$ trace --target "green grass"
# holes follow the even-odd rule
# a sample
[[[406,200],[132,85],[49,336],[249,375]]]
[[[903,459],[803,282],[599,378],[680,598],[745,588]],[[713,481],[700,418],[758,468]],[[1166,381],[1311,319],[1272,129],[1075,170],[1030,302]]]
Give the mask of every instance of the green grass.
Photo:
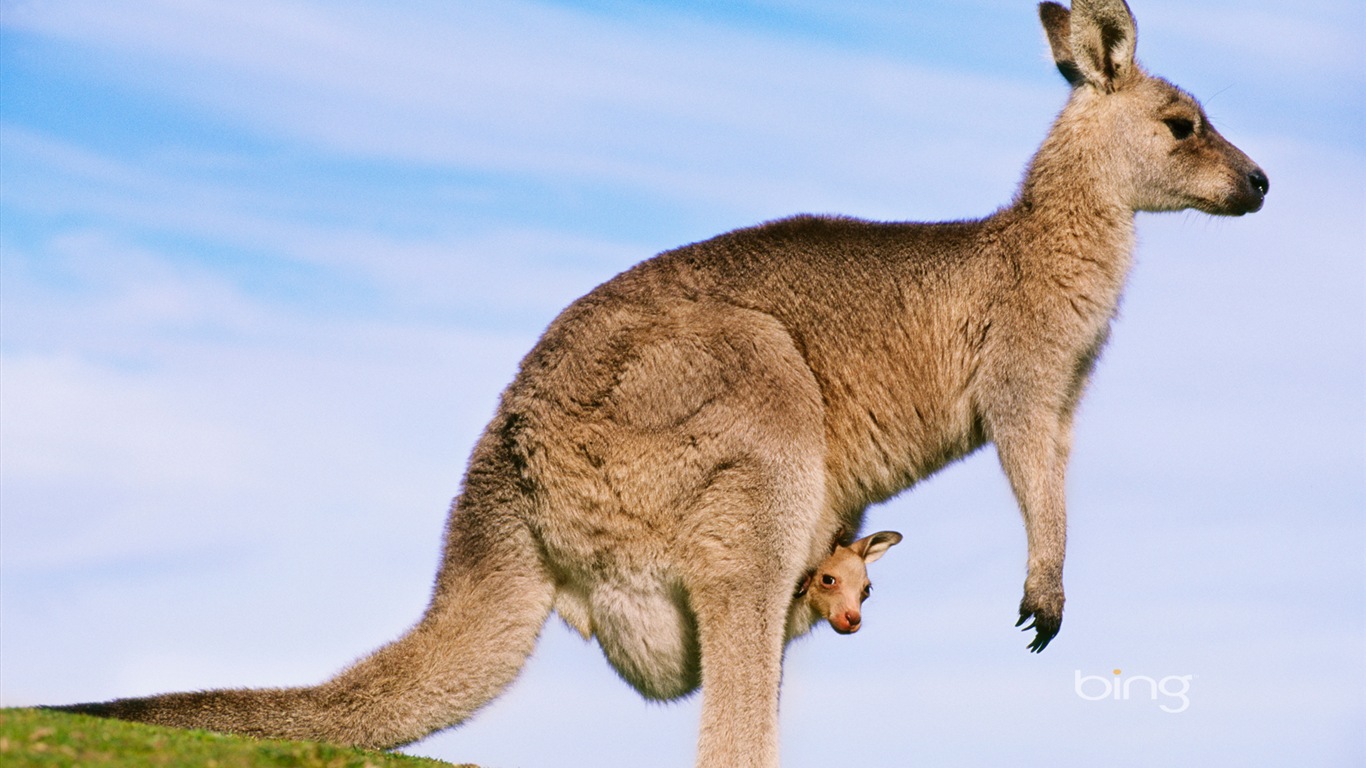
[[[306,742],[269,741],[137,724],[78,715],[27,709],[4,709],[0,711],[0,767],[13,768],[71,766],[110,768],[143,768],[147,766],[202,766],[212,768],[452,768],[451,764],[434,760]]]

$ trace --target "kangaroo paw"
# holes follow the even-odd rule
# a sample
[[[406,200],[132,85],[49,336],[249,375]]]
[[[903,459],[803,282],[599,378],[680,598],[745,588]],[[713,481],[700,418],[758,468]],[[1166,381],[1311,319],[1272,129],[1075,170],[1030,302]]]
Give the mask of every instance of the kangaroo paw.
[[[1059,590],[1054,599],[1039,599],[1027,589],[1019,608],[1019,618],[1015,626],[1020,628],[1028,620],[1033,619],[1027,626],[1023,626],[1023,631],[1035,630],[1036,635],[1027,648],[1032,652],[1037,653],[1042,651],[1059,632],[1062,619],[1063,596]]]

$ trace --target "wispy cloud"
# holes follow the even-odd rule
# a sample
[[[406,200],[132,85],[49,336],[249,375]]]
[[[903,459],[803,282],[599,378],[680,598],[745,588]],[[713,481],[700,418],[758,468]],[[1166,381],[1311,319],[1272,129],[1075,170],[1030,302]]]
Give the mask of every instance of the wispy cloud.
[[[0,131],[7,160],[12,159],[6,193],[12,210],[90,222],[10,251],[4,266],[9,279],[63,284],[64,289],[108,299],[119,292],[136,292],[126,307],[106,307],[109,316],[129,322],[150,312],[170,310],[177,292],[168,281],[186,278],[191,262],[244,292],[257,287],[249,271],[276,273],[276,285],[295,285],[295,293],[280,295],[277,288],[251,301],[294,304],[351,315],[368,312],[439,315],[457,311],[472,325],[486,325],[527,318],[537,327],[546,321],[546,306],[560,306],[612,273],[650,253],[637,244],[588,237],[527,224],[494,221],[463,229],[458,224],[423,233],[391,232],[373,222],[342,223],[326,201],[300,210],[292,192],[222,179],[217,174],[147,169],[12,127]],[[8,309],[12,340],[22,328],[42,335],[47,324],[25,320],[56,297],[49,290],[43,298],[11,288]],[[248,300],[230,307],[202,292],[209,287],[201,283],[193,300],[180,303],[182,309],[242,324],[260,313]],[[234,249],[243,255],[218,265],[194,254],[207,245],[215,250]],[[184,325],[191,317],[169,316],[163,319]],[[349,308],[338,304],[358,298],[367,303]],[[289,263],[302,272],[291,277]]]
[[[90,48],[123,61],[119,86],[152,90],[214,112],[249,129],[331,151],[403,162],[598,179],[677,198],[719,200],[740,208],[802,190],[809,205],[828,205],[868,188],[861,202],[916,194],[905,179],[938,178],[947,170],[995,179],[998,200],[1014,180],[995,169],[1017,163],[1042,133],[1037,126],[1006,136],[975,118],[988,106],[1011,114],[1038,113],[1041,123],[1063,96],[1028,84],[912,67],[904,62],[764,39],[761,35],[682,21],[675,25],[630,23],[531,3],[443,5],[421,18],[364,5],[310,6],[249,3],[140,4],[129,7],[75,2],[35,6],[9,20],[15,27]],[[916,151],[932,141],[936,153]]]
[[[1238,70],[1270,76],[1275,81],[1295,81],[1313,75],[1317,80],[1362,83],[1366,76],[1361,67],[1366,53],[1359,48],[1360,24],[1366,20],[1366,10],[1352,0],[1318,0],[1312,3],[1291,5],[1272,2],[1244,2],[1225,0],[1195,4],[1170,1],[1154,4],[1153,12],[1142,9],[1142,28],[1163,47],[1188,49],[1193,43],[1210,56],[1193,57],[1192,62],[1208,61],[1209,69],[1235,60],[1239,65],[1232,72],[1224,65],[1225,77],[1235,77]],[[1249,56],[1248,40],[1256,40],[1256,56]]]

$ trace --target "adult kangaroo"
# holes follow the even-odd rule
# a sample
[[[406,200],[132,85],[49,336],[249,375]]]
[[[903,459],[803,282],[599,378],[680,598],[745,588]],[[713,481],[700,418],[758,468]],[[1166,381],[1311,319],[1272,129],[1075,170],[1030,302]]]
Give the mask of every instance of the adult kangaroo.
[[[463,721],[513,681],[552,610],[599,644],[617,672],[649,699],[670,699],[703,689],[698,766],[777,766],[781,663],[795,584],[827,556],[837,531],[858,531],[865,509],[991,441],[1014,491],[1027,531],[1028,567],[1017,625],[1032,618],[1032,651],[1042,651],[1058,632],[1063,614],[1064,482],[1073,413],[1105,340],[1131,263],[1135,212],[1195,209],[1222,216],[1258,211],[1268,190],[1267,175],[1212,127],[1196,99],[1135,63],[1135,22],[1123,0],[1076,0],[1071,11],[1053,2],[1038,6],[1055,62],[1073,92],[1035,156],[1012,203],[982,220],[926,224],[801,216],[742,229],[660,254],[611,279],[563,310],[522,363],[473,453],[446,529],[443,555],[430,605],[412,630],[325,682],[312,687],[188,692],[69,707],[87,713],[177,726],[390,748]]]

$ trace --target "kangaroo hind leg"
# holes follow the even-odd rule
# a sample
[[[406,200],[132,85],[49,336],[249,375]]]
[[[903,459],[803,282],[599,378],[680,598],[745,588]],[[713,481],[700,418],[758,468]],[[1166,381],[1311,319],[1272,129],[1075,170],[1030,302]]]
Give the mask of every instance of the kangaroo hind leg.
[[[793,467],[784,466],[756,482],[756,474],[742,464],[729,468],[715,486],[693,541],[694,566],[690,575],[692,608],[696,617],[701,658],[703,702],[697,766],[701,768],[775,768],[778,764],[778,709],[783,651],[793,585],[807,563],[809,546],[805,538],[820,509],[819,484],[803,482],[811,476],[792,476]]]

